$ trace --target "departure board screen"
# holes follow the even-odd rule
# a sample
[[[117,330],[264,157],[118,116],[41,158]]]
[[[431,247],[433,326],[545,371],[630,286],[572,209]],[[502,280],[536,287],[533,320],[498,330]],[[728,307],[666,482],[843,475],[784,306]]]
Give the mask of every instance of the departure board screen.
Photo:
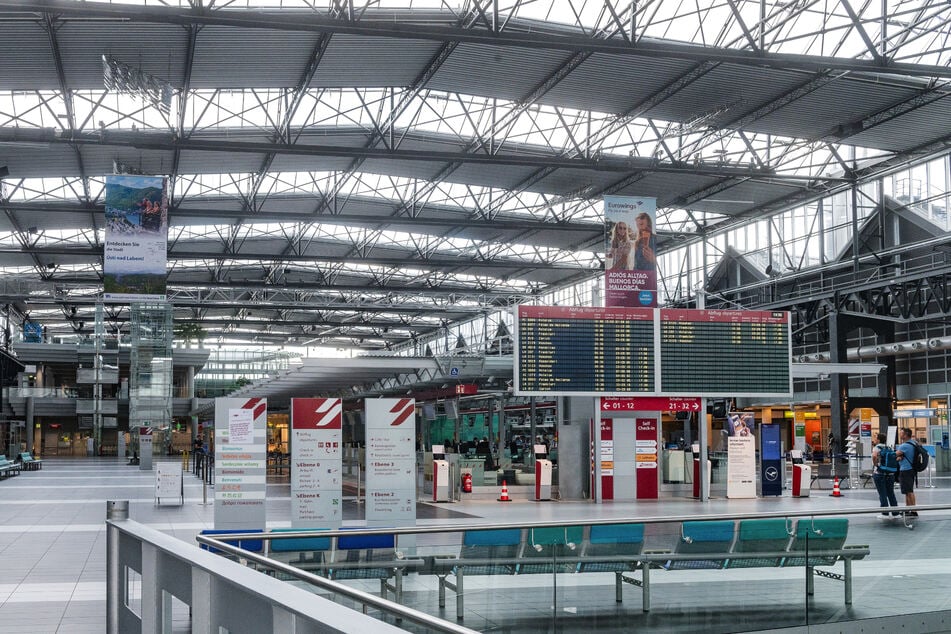
[[[653,308],[593,308],[526,306],[518,306],[516,323],[517,333],[516,360],[516,392],[522,394],[547,394],[556,393],[582,395],[653,393],[655,389]]]
[[[660,324],[661,389],[667,394],[690,394],[706,396],[787,395],[792,393],[789,315],[785,312],[729,310],[690,310],[660,309]]]

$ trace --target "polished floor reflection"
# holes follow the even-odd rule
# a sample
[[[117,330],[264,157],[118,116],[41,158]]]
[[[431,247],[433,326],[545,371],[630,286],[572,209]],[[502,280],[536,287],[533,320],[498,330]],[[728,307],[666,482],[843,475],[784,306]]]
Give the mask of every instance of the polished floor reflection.
[[[869,544],[871,556],[855,564],[854,603],[850,608],[843,604],[841,582],[817,578],[815,596],[807,605],[803,598],[804,572],[803,568],[720,570],[658,571],[652,575],[652,611],[643,614],[639,587],[625,586],[623,603],[615,603],[613,576],[609,573],[557,576],[539,575],[467,578],[464,625],[481,631],[510,632],[737,631],[951,609],[951,600],[945,591],[951,582],[951,511],[923,514],[915,531],[869,516],[851,518],[848,543]],[[213,527],[213,506],[203,504],[202,484],[196,477],[185,475],[185,505],[155,505],[155,472],[144,472],[117,459],[46,458],[43,469],[0,480],[0,554],[4,563],[0,586],[0,632],[84,634],[103,631],[105,620],[105,501],[129,499],[132,519],[192,543],[199,530]],[[447,525],[627,517],[633,518],[771,511],[800,511],[874,507],[877,503],[877,493],[870,488],[845,490],[843,498],[831,498],[826,491],[813,491],[813,497],[748,500],[715,499],[705,503],[680,498],[638,503],[526,502],[465,501],[452,504],[419,504],[419,525]],[[405,603],[455,621],[455,608],[451,596],[444,611],[438,609],[436,576],[411,575],[405,581]],[[270,527],[289,526],[290,506],[288,476],[269,476],[268,518]],[[919,489],[919,505],[951,503],[951,477],[935,477],[935,487]],[[650,526],[645,541],[647,549],[670,547],[680,525]],[[345,525],[361,525],[363,506],[351,501],[345,505]],[[451,537],[440,547],[451,551]]]

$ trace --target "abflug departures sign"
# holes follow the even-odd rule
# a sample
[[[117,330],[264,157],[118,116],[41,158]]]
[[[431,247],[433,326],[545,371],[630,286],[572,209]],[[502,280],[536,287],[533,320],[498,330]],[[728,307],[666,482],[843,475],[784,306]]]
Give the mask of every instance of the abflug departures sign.
[[[792,394],[790,321],[789,312],[764,311],[546,307],[538,306],[518,306],[515,319],[516,393],[522,395],[561,394],[591,396],[614,395],[709,396],[788,396]]]
[[[520,306],[518,310],[516,360],[518,387],[524,392],[544,393],[561,392],[601,394],[626,393],[653,393],[655,384],[653,308],[588,308]]]

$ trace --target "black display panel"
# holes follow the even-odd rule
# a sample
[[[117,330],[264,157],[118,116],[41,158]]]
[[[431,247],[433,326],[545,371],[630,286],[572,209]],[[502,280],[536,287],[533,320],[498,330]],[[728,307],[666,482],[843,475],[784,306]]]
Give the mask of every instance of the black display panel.
[[[695,397],[792,396],[789,314],[785,312],[622,308],[598,308],[519,306],[516,317],[516,351],[515,392],[522,395],[561,394],[603,396],[646,395]]]
[[[636,394],[653,393],[655,389],[653,309],[619,308],[578,308],[519,306],[517,315],[516,391],[522,394]]]
[[[783,395],[791,393],[791,349],[789,335],[789,316],[786,312],[660,309],[660,324],[661,389],[666,393],[733,396],[754,395]]]

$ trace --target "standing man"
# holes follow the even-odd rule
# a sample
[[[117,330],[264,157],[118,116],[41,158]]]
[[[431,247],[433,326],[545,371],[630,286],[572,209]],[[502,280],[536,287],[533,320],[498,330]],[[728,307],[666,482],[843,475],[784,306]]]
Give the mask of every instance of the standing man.
[[[877,445],[872,449],[872,460],[874,469],[872,477],[880,498],[880,505],[883,509],[882,517],[890,517],[888,513],[884,512],[889,506],[897,507],[898,505],[894,490],[896,462],[897,462],[895,452],[886,445],[887,436],[883,433],[877,433]],[[899,515],[893,511],[892,515]],[[889,461],[893,464],[885,464]],[[890,455],[891,460],[887,460]]]
[[[913,466],[914,453],[916,450],[916,444],[912,439],[912,432],[910,428],[905,427],[900,430],[900,437],[901,443],[896,449],[896,453],[899,460],[899,481],[901,493],[905,495],[906,506],[916,506],[916,497],[914,491],[914,485],[917,474]],[[907,515],[915,517],[919,514],[914,511],[909,511]]]

